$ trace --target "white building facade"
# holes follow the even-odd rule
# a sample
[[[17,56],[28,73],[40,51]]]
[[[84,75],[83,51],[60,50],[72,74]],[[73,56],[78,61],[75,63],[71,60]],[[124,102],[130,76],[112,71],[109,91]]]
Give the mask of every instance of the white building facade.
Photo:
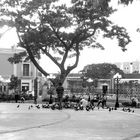
[[[34,90],[34,79],[38,76],[38,72],[36,68],[32,62],[30,61],[24,62],[24,61],[20,63],[15,64],[11,64],[8,60],[8,58],[13,56],[16,52],[17,53],[24,51],[25,50],[14,49],[10,49],[0,48],[0,64],[1,68],[0,69],[0,73],[1,77],[5,80],[9,80],[11,76],[12,75],[17,76],[21,81],[21,89],[19,90],[24,91],[33,92]]]
[[[140,73],[140,61],[134,61],[130,62],[124,62],[120,63],[122,62],[115,63],[117,67],[124,71],[124,73],[128,74],[131,73]]]

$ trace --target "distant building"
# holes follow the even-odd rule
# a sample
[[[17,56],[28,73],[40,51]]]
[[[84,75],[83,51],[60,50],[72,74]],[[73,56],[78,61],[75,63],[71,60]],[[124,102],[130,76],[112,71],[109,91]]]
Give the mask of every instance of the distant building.
[[[132,62],[132,67],[133,73],[139,73],[140,71],[140,62],[139,61],[136,61]]]
[[[130,73],[131,71],[131,66],[129,65],[132,65],[128,62],[124,62],[123,65],[123,69],[124,73]]]
[[[123,63],[119,62],[114,64],[119,68],[124,71],[124,73],[128,74],[133,73],[140,73],[140,62],[138,61],[134,61],[130,62],[121,62]]]
[[[70,73],[66,78],[63,85],[64,87],[69,89],[74,88],[72,89],[77,88],[81,88],[82,86],[82,81],[83,81],[81,77],[82,75],[83,74],[75,73]]]
[[[38,76],[38,72],[35,66],[34,65],[31,61],[25,62],[24,61],[20,63],[16,64],[10,64],[12,63],[8,62],[8,58],[13,56],[14,53],[18,53],[23,51],[24,50],[14,49],[16,48],[10,49],[0,48],[0,74],[3,79],[6,80],[10,79],[11,75],[17,76],[20,80],[21,78],[21,89],[19,90],[23,91],[27,91],[30,92],[34,91],[34,79]]]

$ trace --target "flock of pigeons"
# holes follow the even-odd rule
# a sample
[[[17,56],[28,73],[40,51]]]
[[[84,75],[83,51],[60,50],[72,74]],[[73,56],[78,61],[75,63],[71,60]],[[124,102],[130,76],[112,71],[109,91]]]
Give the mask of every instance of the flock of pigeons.
[[[45,109],[50,109],[54,110],[59,109],[57,110],[66,109],[74,109],[75,111],[82,110],[90,111],[95,109],[95,107],[97,107],[99,111],[100,107],[98,106],[92,105],[90,104],[86,106],[81,105],[83,104],[75,103],[64,103],[62,107],[60,108],[59,104],[57,103],[55,103],[51,104],[47,103],[45,104],[38,104],[30,105],[28,106],[28,110],[33,109],[31,108],[42,109],[40,108]],[[126,112],[130,112],[134,113],[134,109],[128,108],[124,107],[126,108],[122,108],[122,111]],[[113,107],[106,107],[103,109],[106,109],[110,112],[114,110],[117,110],[117,108]],[[17,108],[20,108],[20,104],[19,105],[18,103]]]

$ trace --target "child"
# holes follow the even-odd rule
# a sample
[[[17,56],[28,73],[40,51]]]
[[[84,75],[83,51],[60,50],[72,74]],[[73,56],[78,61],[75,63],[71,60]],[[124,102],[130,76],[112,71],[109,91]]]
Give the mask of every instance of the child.
[[[21,97],[21,103],[24,103],[25,102],[25,98],[23,97]]]

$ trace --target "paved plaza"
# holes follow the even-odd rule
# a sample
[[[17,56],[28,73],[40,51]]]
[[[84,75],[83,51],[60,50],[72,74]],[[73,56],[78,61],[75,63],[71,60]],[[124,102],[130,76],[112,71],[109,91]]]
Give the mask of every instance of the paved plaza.
[[[20,104],[19,108],[16,108],[18,104],[14,103],[0,103],[0,140],[140,140],[140,109],[134,109],[135,111],[134,113],[130,112],[123,112],[121,108],[114,110],[110,112],[106,109],[98,109],[96,108],[92,111],[87,111],[85,110],[81,111],[77,111],[70,109],[57,110],[45,109],[42,108],[38,109],[35,107],[29,109],[29,104]]]

